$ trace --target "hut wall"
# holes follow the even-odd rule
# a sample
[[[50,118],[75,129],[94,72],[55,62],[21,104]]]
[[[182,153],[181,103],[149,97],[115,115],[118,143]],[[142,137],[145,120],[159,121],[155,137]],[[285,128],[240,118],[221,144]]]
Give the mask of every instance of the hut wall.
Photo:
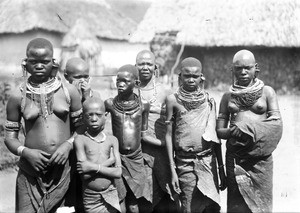
[[[191,48],[191,52],[187,47],[187,51],[200,56],[200,61],[202,57],[203,67],[203,71],[206,76],[207,80],[209,86],[216,86],[220,83],[231,83],[232,79],[231,69],[232,57],[238,51],[242,49],[247,49],[253,52],[260,69],[261,70],[258,77],[264,81],[266,85],[272,86],[275,90],[284,92],[285,93],[297,88],[300,82],[299,79],[299,65],[300,48],[281,48],[259,47],[217,47],[215,48]]]
[[[144,49],[149,49],[149,45],[145,44],[134,44],[130,43],[127,41],[121,41],[106,39],[100,39],[99,38],[102,51],[101,52],[101,58],[103,65],[104,63],[105,68],[118,68],[125,64],[135,64],[136,56],[138,52]]]
[[[232,77],[231,68],[233,55],[238,51],[242,49],[247,49],[253,52],[260,69],[261,70],[258,77],[264,81],[266,85],[270,85],[276,90],[285,93],[291,91],[300,89],[300,48],[258,47],[215,47],[211,48],[186,46],[181,58],[194,57],[201,61],[203,68],[203,73],[206,78],[206,87],[216,87],[222,84],[232,84]],[[176,55],[178,52],[179,46],[174,46],[172,50],[176,52],[171,55]],[[171,70],[172,65],[167,65],[166,70]],[[178,66],[175,73],[179,73]]]

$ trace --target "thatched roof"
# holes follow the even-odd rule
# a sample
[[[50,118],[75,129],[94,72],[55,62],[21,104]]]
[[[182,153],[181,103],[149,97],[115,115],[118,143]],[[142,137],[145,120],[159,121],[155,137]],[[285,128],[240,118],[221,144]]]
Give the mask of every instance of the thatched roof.
[[[169,0],[167,1],[155,1],[148,10],[144,17],[143,21],[139,24],[137,30],[130,39],[131,42],[150,42],[156,33],[172,31],[178,31],[176,43],[180,44],[185,43],[186,45],[210,47],[217,46],[255,46],[259,45],[268,46],[291,47],[300,47],[300,0],[200,0]]]
[[[74,25],[66,35],[64,36],[61,44],[63,48],[68,48],[72,47],[77,48],[77,47],[85,49],[85,51],[89,54],[87,55],[93,56],[101,53],[101,47],[98,39],[97,39],[95,34],[88,28],[88,24],[85,20],[81,19],[78,19]]]
[[[75,23],[78,18],[82,18],[88,23],[90,27],[98,37],[105,38],[123,40],[128,40],[130,35],[135,29],[137,24],[131,19],[114,10],[103,0],[42,0],[0,0],[0,33],[20,33],[35,29],[43,29],[49,31],[53,31],[61,33],[66,33]]]

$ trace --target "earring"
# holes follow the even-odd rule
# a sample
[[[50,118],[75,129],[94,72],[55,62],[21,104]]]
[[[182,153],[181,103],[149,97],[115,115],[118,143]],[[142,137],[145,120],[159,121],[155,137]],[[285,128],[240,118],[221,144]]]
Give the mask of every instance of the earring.
[[[21,63],[22,70],[23,74],[23,77],[27,77],[27,73],[28,75],[26,68],[26,59],[23,59]]]
[[[141,82],[140,80],[136,80],[135,82],[136,86],[140,86]]]

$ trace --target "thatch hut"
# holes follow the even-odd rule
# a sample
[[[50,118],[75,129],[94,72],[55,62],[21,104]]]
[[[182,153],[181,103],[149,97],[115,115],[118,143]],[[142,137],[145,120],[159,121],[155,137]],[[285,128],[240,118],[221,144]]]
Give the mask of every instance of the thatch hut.
[[[69,58],[75,57],[79,57],[85,60],[89,64],[90,70],[90,75],[97,74],[103,74],[103,65],[101,61],[101,46],[99,41],[96,36],[89,27],[88,23],[82,19],[78,19],[75,24],[70,30],[64,37],[62,41],[62,45],[61,60],[60,66],[64,69],[66,63]]]
[[[128,57],[128,52],[122,50],[128,47],[134,48],[128,42],[129,37],[136,28],[137,24],[131,19],[127,17],[115,10],[104,0],[13,0],[0,0],[0,44],[1,48],[0,55],[0,64],[12,64],[19,65],[21,61],[25,56],[25,51],[27,43],[32,39],[36,37],[44,37],[50,40],[53,44],[55,48],[55,57],[60,59],[61,43],[65,34],[70,31],[75,24],[77,19],[81,19],[87,23],[89,28],[99,41],[102,47],[103,64],[106,58],[111,59],[112,51],[118,56]],[[108,60],[109,66],[119,66],[119,64],[112,64]]]
[[[266,83],[277,89],[288,90],[298,87],[300,79],[300,1],[294,0],[229,0],[225,1],[215,0],[175,0],[171,1],[155,1],[148,10],[143,20],[138,26],[137,30],[130,39],[131,42],[138,42],[150,44],[153,51],[158,55],[162,52],[170,52],[171,47],[172,56],[167,59],[173,63],[181,47],[184,46],[184,50],[181,57],[194,56],[202,61],[204,69],[204,73],[210,86],[215,86],[221,83],[231,83],[231,77],[230,68],[233,54],[240,49],[245,48],[253,51],[260,66],[261,71],[260,76]],[[162,46],[167,47],[168,51],[162,50]],[[167,66],[167,70],[172,69]]]

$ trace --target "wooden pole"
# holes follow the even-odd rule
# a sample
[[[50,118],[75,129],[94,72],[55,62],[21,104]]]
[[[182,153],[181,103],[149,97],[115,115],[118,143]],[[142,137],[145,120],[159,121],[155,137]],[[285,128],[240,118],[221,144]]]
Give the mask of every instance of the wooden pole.
[[[171,75],[170,73],[171,77],[170,75],[171,79],[171,86],[173,89],[174,83],[174,72],[179,63],[179,62],[184,50],[185,44],[183,43],[180,48],[180,50],[176,58],[176,60],[174,64],[171,69]]]

